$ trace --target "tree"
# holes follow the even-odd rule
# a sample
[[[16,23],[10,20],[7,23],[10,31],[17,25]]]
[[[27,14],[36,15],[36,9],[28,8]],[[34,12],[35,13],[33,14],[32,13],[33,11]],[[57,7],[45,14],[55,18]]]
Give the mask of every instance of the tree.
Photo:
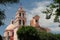
[[[3,10],[2,12],[0,9],[0,26],[4,24],[3,21],[5,19],[5,15]]]
[[[20,1],[18,0],[0,0],[0,4],[4,4],[11,3],[18,3]]]
[[[44,31],[39,31],[33,27],[31,26],[23,26],[19,28],[17,32],[18,39],[21,40],[60,40],[60,34],[55,34],[48,32],[50,33],[48,33]]]
[[[57,40],[57,36],[56,38],[55,34],[49,33],[42,31],[44,32],[40,32],[39,34],[40,36],[40,40]]]
[[[49,5],[48,6],[45,12],[44,10],[43,13],[47,14],[46,15],[46,19],[50,19],[51,17],[51,16],[55,15],[54,22],[59,22],[60,23],[59,17],[60,15],[60,0],[54,0],[52,1],[54,2]],[[55,12],[56,13],[53,13],[54,9],[56,9]]]
[[[18,3],[20,1],[18,0],[0,0],[0,4],[6,5],[7,4]],[[4,11],[5,10],[0,10],[0,26],[4,24],[3,20],[6,18]]]
[[[0,34],[0,40],[2,40],[2,36]]]
[[[20,1],[18,0],[0,0],[0,4],[1,4],[5,5],[9,3],[11,4],[12,3],[18,3]],[[6,16],[5,15],[4,10],[0,10],[0,26],[4,24],[3,20],[4,20]],[[0,40],[2,40],[2,37],[0,35]]]
[[[22,26],[22,28],[19,28],[17,32],[18,38],[20,40],[40,40],[39,35],[37,30],[31,26]]]
[[[46,19],[50,19],[52,14],[53,14],[53,9],[52,8],[48,8],[44,11],[42,12],[46,14]]]

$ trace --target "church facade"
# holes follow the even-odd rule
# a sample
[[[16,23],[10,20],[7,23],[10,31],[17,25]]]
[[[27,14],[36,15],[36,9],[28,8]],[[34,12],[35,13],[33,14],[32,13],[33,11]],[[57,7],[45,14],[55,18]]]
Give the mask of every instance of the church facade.
[[[6,28],[4,32],[4,40],[18,40],[16,32],[17,32],[18,28],[24,25],[24,26],[28,26],[26,24],[26,13],[21,6],[17,11],[16,13],[15,20],[12,19],[11,22]],[[48,28],[44,28],[40,27],[39,22],[39,18],[41,18],[37,15],[35,15],[30,21],[30,26],[32,26],[41,31],[41,30],[45,30],[47,32],[50,30]]]

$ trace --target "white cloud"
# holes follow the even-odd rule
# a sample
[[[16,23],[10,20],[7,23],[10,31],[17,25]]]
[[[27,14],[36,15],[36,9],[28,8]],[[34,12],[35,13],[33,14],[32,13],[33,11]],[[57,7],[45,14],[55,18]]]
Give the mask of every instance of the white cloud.
[[[30,20],[34,15],[39,15],[40,17],[39,24],[43,27],[47,27],[51,29],[51,31],[58,32],[60,29],[58,26],[60,24],[56,23],[53,22],[54,16],[50,17],[52,18],[48,20],[46,19],[45,18],[45,14],[42,13],[43,10],[45,10],[47,5],[51,3],[51,1],[44,1],[40,2],[36,2],[32,4],[35,4],[36,7],[31,10],[30,10],[26,13],[28,14],[26,15],[30,17],[27,17],[27,19],[29,23]],[[28,22],[27,25],[28,24],[29,24]],[[29,15],[29,13],[30,13],[30,14]]]
[[[52,33],[60,33],[60,27],[53,27],[55,28],[50,28]]]
[[[41,12],[46,9],[46,5],[50,4],[50,1],[43,1],[41,2],[35,2],[36,6],[36,8],[33,8],[30,12],[34,15],[39,15],[40,17],[40,21],[39,19],[40,22],[39,23],[44,26],[49,26],[50,24],[51,22],[52,24],[53,18],[49,20],[46,20],[45,17],[45,15]],[[47,24],[49,25],[46,25]]]

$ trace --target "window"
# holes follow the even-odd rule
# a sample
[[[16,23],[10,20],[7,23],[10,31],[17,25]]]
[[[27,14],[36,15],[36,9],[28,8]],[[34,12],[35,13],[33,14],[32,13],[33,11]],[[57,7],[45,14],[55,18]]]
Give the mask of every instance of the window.
[[[37,22],[38,22],[38,20],[34,20]]]
[[[23,19],[23,26],[25,24]]]
[[[8,34],[8,38],[7,36],[8,40],[10,39],[9,32],[6,34]]]
[[[23,12],[23,16],[24,18],[24,14]]]
[[[14,32],[12,32],[12,36],[14,36]]]
[[[19,24],[21,24],[21,20],[19,20]]]
[[[21,13],[19,13],[19,16],[21,16]]]
[[[12,20],[12,25],[14,23]]]
[[[9,37],[9,33],[8,31],[8,35]]]

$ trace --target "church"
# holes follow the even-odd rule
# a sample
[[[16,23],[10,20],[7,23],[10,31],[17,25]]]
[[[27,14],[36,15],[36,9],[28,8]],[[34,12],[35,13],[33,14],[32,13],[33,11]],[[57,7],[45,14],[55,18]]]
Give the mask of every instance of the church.
[[[16,33],[19,27],[24,26],[22,25],[27,26],[26,23],[26,19],[27,21],[26,17],[26,13],[22,7],[19,7],[19,8],[16,13],[15,19],[16,20],[12,19],[9,25],[5,28],[4,35],[4,40],[18,40],[17,35],[17,33]],[[40,17],[37,15],[36,15],[33,17],[32,18],[30,21],[30,26],[32,26],[41,31],[43,30],[47,32],[49,32],[49,29],[47,28],[40,27],[39,20]]]

